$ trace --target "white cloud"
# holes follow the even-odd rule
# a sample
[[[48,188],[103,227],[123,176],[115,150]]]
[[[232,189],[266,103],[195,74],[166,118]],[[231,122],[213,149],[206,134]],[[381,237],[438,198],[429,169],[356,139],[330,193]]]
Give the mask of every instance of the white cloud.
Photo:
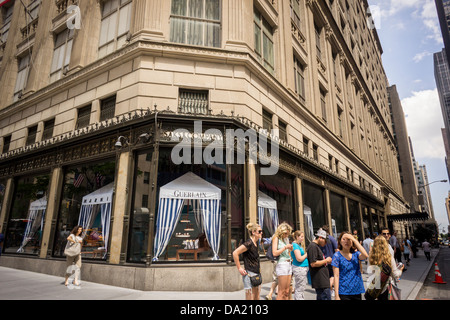
[[[420,53],[419,53],[414,56],[413,59],[414,62],[417,63],[423,60],[425,57],[430,56],[433,54],[427,51],[425,51]]]
[[[401,102],[405,114],[408,133],[411,138],[416,158],[445,159],[445,154],[441,130],[443,123],[442,114],[437,89],[432,90],[428,90],[413,92],[411,97],[404,98]]]

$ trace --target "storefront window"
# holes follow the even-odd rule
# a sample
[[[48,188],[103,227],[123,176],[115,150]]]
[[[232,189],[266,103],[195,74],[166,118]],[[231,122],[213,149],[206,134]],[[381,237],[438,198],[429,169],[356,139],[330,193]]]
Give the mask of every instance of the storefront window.
[[[233,164],[231,167],[231,211],[231,252],[235,250],[238,247],[245,241],[244,236],[245,238],[244,214],[245,216],[244,210],[245,206],[244,201],[244,170],[243,165]]]
[[[323,189],[311,183],[304,181],[303,186],[303,193],[305,228],[305,240],[308,245],[313,239],[314,241],[316,231],[324,226],[327,222],[326,214],[324,204],[324,198]]]
[[[50,176],[49,174],[43,174],[34,176],[17,178],[15,183],[16,185],[9,219],[5,239],[4,252],[37,255],[40,251],[43,227],[44,226]]]
[[[330,205],[331,211],[332,225],[333,237],[338,238],[341,232],[348,231],[347,221],[345,212],[345,208],[344,197],[341,196],[330,191]]]
[[[193,156],[190,164],[182,163],[178,165],[174,164],[171,158],[171,149],[161,147],[158,166],[157,199],[155,223],[154,256],[153,261],[208,261],[226,258],[226,240],[227,236],[226,223],[226,164],[194,164]]]
[[[349,215],[351,232],[353,233],[354,229],[355,231],[356,229],[359,240],[363,240],[362,237],[361,222],[358,202],[349,199],[348,201]]]
[[[83,236],[82,258],[105,259],[108,251],[108,243],[110,231],[110,225],[112,205],[115,168],[115,160],[105,161],[105,162],[75,166],[65,168],[64,184],[62,197],[59,209],[59,214],[56,233],[55,237],[54,256],[65,256],[63,254],[68,237],[72,229],[77,225],[81,225],[84,231]]]
[[[295,226],[294,197],[293,199],[293,177],[285,173],[278,171],[277,175],[272,175],[268,176],[264,175],[260,175],[259,180],[258,209],[258,215],[259,225],[262,217],[263,223],[262,227],[263,231],[263,238],[271,238],[275,232],[279,223],[286,222],[293,227]]]
[[[363,220],[364,235],[372,234],[372,221],[370,215],[370,208],[366,207],[367,206],[362,206]]]
[[[145,262],[146,260],[149,230],[149,201],[152,189],[150,182],[150,176],[153,151],[145,151],[145,152],[137,155],[136,160],[134,187],[134,191],[133,195],[134,199],[131,218],[130,229],[130,235],[128,253],[128,260],[134,262]]]

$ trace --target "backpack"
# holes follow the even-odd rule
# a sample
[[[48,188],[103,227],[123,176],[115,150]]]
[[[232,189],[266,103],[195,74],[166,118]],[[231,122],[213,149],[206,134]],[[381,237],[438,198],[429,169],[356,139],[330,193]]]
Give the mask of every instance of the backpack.
[[[266,253],[266,257],[271,261],[278,261],[279,257],[280,256],[274,256],[273,254],[272,247],[272,243],[270,243],[269,247],[267,249]]]

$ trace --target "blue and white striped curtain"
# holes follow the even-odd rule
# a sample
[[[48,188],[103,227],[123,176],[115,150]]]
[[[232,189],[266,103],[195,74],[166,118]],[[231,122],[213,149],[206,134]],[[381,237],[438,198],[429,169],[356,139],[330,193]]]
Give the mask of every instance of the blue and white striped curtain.
[[[24,252],[24,248],[32,238],[33,238],[39,227],[40,227],[41,232],[43,230],[43,226],[45,217],[45,214],[46,210],[44,209],[42,210],[31,210],[29,213],[28,220],[21,245],[17,251],[18,253]]]
[[[214,254],[213,260],[218,260],[219,258],[218,254],[219,250],[220,243],[221,225],[221,201],[218,199],[210,199],[206,200],[200,200],[200,206],[202,213],[204,230],[208,241]]]
[[[159,203],[157,221],[157,226],[154,244],[154,257],[151,261],[158,261],[159,256],[161,255],[167,246],[172,236],[180,217],[184,202],[184,199],[159,198]]]
[[[264,224],[264,220],[265,208],[260,206],[258,206],[258,219],[260,227],[263,228]]]
[[[278,214],[276,209],[271,209],[267,208],[267,209],[269,213],[269,219],[266,223],[271,234],[274,234],[279,224]],[[258,214],[259,224],[263,229],[264,225],[264,217],[266,208],[259,206],[258,207]]]

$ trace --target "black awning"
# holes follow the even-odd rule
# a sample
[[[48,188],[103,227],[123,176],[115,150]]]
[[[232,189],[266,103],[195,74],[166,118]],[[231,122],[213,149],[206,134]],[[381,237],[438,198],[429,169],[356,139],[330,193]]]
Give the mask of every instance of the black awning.
[[[407,221],[422,220],[420,221],[428,220],[429,218],[429,216],[427,212],[415,212],[413,213],[408,213],[392,215],[387,216],[387,220],[390,221]]]

